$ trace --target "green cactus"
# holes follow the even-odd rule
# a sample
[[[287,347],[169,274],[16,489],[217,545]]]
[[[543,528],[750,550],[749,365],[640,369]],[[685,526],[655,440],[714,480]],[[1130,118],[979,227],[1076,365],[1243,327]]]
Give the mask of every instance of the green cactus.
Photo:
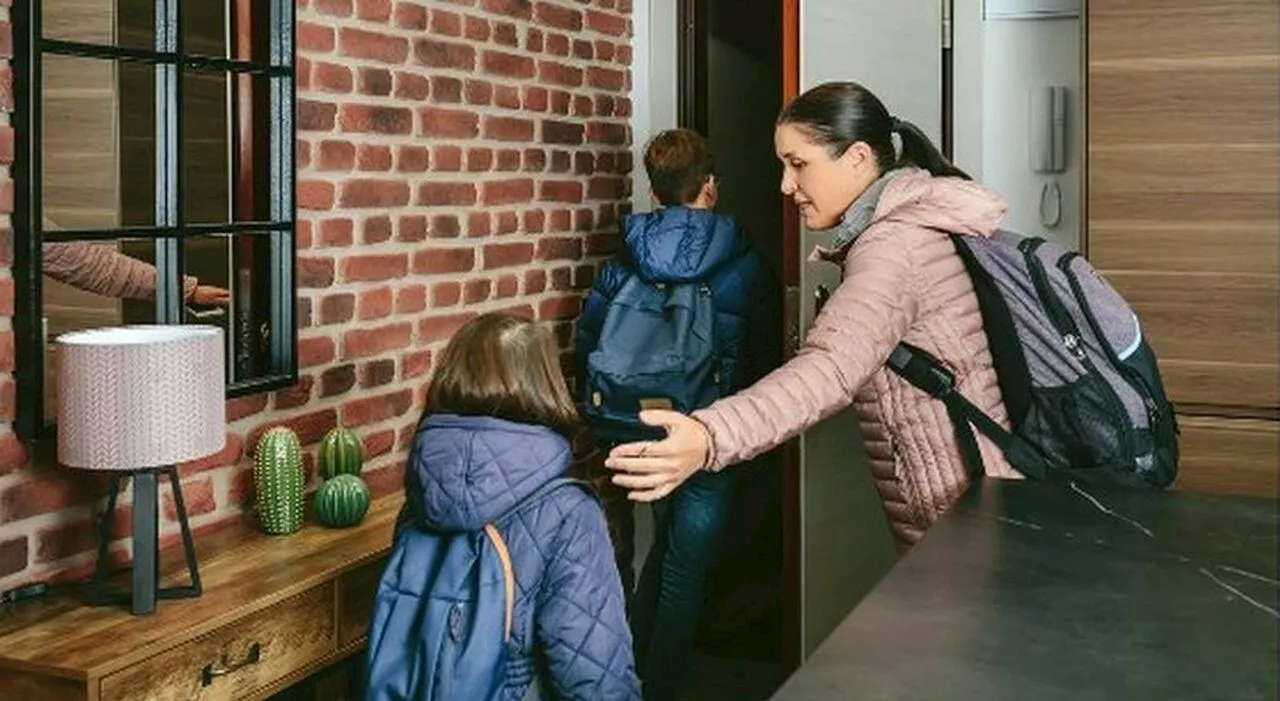
[[[264,433],[258,442],[255,454],[254,477],[259,521],[264,531],[270,534],[290,534],[300,530],[303,520],[303,512],[305,477],[299,440],[295,432],[286,427],[275,427]]]
[[[359,524],[368,512],[371,500],[370,490],[360,478],[350,474],[340,474],[325,481],[317,491],[315,497],[315,509],[317,517],[321,524],[331,528],[343,528]]]

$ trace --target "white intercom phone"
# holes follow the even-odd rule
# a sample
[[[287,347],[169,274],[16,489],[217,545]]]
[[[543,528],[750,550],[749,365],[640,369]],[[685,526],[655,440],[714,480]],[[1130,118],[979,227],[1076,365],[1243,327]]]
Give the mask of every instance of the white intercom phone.
[[[1066,171],[1066,137],[1069,94],[1065,86],[1044,86],[1032,89],[1030,96],[1030,150],[1032,170],[1037,173],[1060,173]]]

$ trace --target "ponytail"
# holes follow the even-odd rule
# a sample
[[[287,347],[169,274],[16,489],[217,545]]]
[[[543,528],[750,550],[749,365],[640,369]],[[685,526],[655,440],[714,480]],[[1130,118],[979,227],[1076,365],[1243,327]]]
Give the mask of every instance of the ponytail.
[[[891,131],[898,134],[901,144],[901,151],[896,166],[913,165],[926,170],[936,177],[956,177],[968,180],[973,178],[950,162],[919,127],[908,121],[892,117]]]

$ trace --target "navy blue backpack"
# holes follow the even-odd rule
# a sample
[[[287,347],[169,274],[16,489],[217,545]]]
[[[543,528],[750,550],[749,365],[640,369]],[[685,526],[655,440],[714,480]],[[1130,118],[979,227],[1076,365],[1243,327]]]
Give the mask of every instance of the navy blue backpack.
[[[407,525],[401,528],[377,590],[370,626],[366,665],[365,701],[490,701],[498,699],[505,683],[516,585],[510,554],[500,532],[500,525],[560,487],[576,484],[591,491],[584,481],[562,478],[548,482],[479,532],[437,533]],[[539,673],[535,676],[524,699],[541,698]]]
[[[710,288],[703,282],[648,282],[633,274],[609,304],[596,347],[586,358],[586,386],[581,389],[583,415],[596,440],[620,442],[662,437],[662,432],[640,423],[637,414],[643,409],[667,409],[685,413],[707,406],[722,395],[722,369],[715,337],[715,309]]]

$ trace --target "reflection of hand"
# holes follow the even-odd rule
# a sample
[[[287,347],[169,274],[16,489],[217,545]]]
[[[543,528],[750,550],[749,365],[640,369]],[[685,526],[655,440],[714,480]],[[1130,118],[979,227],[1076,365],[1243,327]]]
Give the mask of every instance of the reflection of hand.
[[[666,497],[706,463],[711,438],[706,428],[696,420],[676,412],[661,410],[640,411],[639,418],[644,424],[665,428],[668,436],[660,441],[631,443],[617,446],[611,451],[605,464],[617,473],[613,478],[613,483],[630,491],[629,498],[636,501],[652,501]]]
[[[206,285],[197,285],[191,295],[189,301],[194,304],[204,306],[227,306],[230,302],[230,291],[224,288]]]

